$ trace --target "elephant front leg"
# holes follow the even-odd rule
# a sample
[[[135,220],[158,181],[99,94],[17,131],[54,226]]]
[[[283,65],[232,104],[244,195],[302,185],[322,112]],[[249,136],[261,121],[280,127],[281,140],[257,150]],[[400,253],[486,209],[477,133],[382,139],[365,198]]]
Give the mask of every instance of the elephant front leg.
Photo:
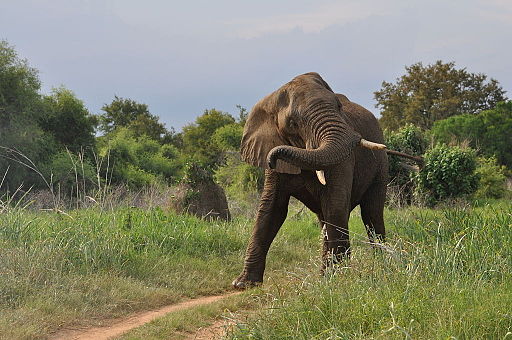
[[[246,253],[243,272],[232,283],[235,289],[244,289],[262,283],[265,267],[267,254],[272,242],[283,223],[286,218],[288,208],[288,204],[290,195],[279,184],[279,174],[272,171],[267,171],[265,179],[265,183],[253,232],[247,248]]]
[[[342,171],[330,173],[331,186],[326,187],[322,197],[322,211],[324,218],[322,227],[323,241],[323,270],[332,265],[342,261],[350,256],[350,246],[348,224],[350,212],[351,196],[351,187],[352,169],[348,167]]]
[[[350,256],[350,244],[347,223],[339,223],[344,218],[339,218],[337,224],[332,223],[327,221],[323,221],[322,233],[323,235],[323,251],[322,258],[323,262],[322,271],[329,267],[342,261]],[[332,221],[333,219],[328,219]]]

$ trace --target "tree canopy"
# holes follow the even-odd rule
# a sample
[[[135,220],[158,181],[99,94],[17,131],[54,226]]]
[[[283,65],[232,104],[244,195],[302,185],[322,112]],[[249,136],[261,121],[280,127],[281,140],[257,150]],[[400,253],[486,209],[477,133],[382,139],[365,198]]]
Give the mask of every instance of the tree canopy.
[[[14,191],[22,184],[29,186],[39,183],[40,178],[28,167],[21,163],[30,163],[28,160],[37,164],[48,159],[55,150],[55,143],[53,137],[49,134],[44,132],[37,123],[43,112],[42,108],[41,97],[39,93],[40,83],[37,70],[29,66],[27,61],[20,58],[14,49],[6,41],[0,41],[0,176],[6,176],[2,186],[9,191]]]
[[[500,163],[512,169],[512,101],[498,103],[493,109],[483,111],[477,115],[464,114],[450,117],[446,119],[435,122],[433,127],[431,133],[435,141],[441,143],[451,143],[456,144],[469,140],[470,146],[478,150],[482,154],[488,156],[495,156]]]
[[[90,114],[82,101],[71,91],[62,87],[53,90],[51,95],[44,96],[43,101],[44,101],[46,114],[40,118],[40,125],[46,131],[52,134],[58,143],[67,148],[72,152],[80,152],[82,148],[95,146],[95,127],[97,124],[97,117]]]
[[[103,113],[98,116],[90,114],[85,105],[72,91],[63,87],[54,89],[50,94],[41,94],[38,73],[5,42],[0,40],[0,191],[19,194],[24,190],[47,188],[69,197],[94,191],[106,184],[127,185],[134,188],[157,184],[171,185],[182,181],[203,183],[214,179],[221,183],[232,197],[252,197],[262,187],[264,175],[262,169],[248,165],[239,158],[238,152],[248,111],[240,105],[238,118],[214,109],[207,110],[179,133],[166,129],[157,116],[150,113],[148,106],[130,99],[115,96],[111,103],[102,107]],[[386,129],[386,144],[391,148],[418,155],[425,154],[425,160],[432,160],[428,176],[416,180],[437,199],[454,196],[457,190],[468,193],[474,189],[473,181],[466,183],[457,183],[464,167],[470,172],[474,171],[473,163],[460,152],[453,151],[447,144],[469,140],[470,146],[480,152],[479,169],[481,196],[500,197],[505,171],[494,159],[512,168],[512,101],[496,103],[504,97],[504,91],[494,79],[487,81],[486,76],[456,69],[454,63],[438,63],[425,67],[420,62],[407,68],[407,73],[394,84],[383,82],[383,89],[375,93],[378,104],[383,110],[381,122]],[[391,158],[390,167],[394,183],[410,189],[408,195],[412,199],[414,180],[403,160]],[[435,142],[428,146],[426,129],[432,126],[431,134]],[[455,185],[444,188],[449,175]],[[84,148],[91,148],[95,153],[81,153]],[[98,125],[104,136],[95,136]],[[434,196],[443,189],[447,194]],[[437,142],[437,154],[431,150]]]
[[[178,151],[173,145],[162,145],[157,141],[145,135],[137,137],[133,131],[126,127],[122,127],[117,129],[109,135],[107,139],[101,139],[98,146],[100,156],[108,159],[110,169],[104,169],[104,171],[111,174],[111,179],[112,183],[119,184],[125,183],[134,188],[166,181],[169,184],[178,179],[180,169],[181,165],[178,158]]]
[[[396,130],[408,123],[413,124],[423,129],[430,129],[435,121],[447,118],[454,115],[465,114],[475,114],[484,110],[492,109],[497,103],[506,99],[505,92],[495,79],[487,80],[487,76],[480,73],[471,73],[464,69],[456,69],[454,62],[445,63],[438,61],[434,64],[425,66],[420,62],[406,67],[406,74],[396,79],[396,83],[382,82],[382,89],[373,93],[377,102],[376,107],[380,108],[382,117],[380,121],[383,128],[391,130]]]
[[[204,114],[198,117],[194,123],[187,125],[183,128],[183,143],[184,145],[183,152],[191,156],[196,160],[208,166],[217,166],[222,160],[222,147],[218,145],[213,137],[216,131],[223,126],[234,124],[235,120],[230,114],[213,109],[209,110],[205,110]],[[232,132],[237,133],[235,128],[235,131],[226,131],[218,138],[221,140],[233,140],[231,138],[226,137],[226,133]]]
[[[36,114],[39,98],[40,81],[38,75],[37,70],[29,66],[26,60],[20,59],[16,51],[5,41],[0,40],[0,129],[7,129],[14,120],[17,121],[26,120],[32,114]]]
[[[133,131],[135,136],[139,137],[145,135],[156,140],[160,140],[166,135],[167,131],[164,124],[160,123],[158,117],[150,113],[146,104],[139,103],[133,100],[122,98],[115,96],[114,100],[109,104],[102,107],[103,114],[100,115],[100,128],[103,132],[108,133],[112,132],[116,129],[122,127],[126,127]]]

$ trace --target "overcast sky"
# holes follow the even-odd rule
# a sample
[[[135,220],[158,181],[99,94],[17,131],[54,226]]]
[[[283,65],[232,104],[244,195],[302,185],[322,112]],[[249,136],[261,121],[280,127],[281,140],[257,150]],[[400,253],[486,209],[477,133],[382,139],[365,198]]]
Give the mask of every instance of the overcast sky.
[[[320,73],[336,92],[340,92],[378,114],[372,92],[379,90],[383,80],[392,81],[404,73],[404,67],[420,61],[427,65],[437,60],[452,61],[471,72],[484,73],[500,82],[512,97],[512,0],[433,0],[425,1],[403,0],[366,0],[314,1],[292,0],[228,1],[100,0],[0,0],[0,39],[6,40],[39,71],[45,93],[58,86],[62,85],[74,91],[92,113],[99,113],[102,105],[111,101],[115,95],[148,104],[151,112],[161,117],[166,126],[178,129],[192,121],[206,109],[214,108],[237,115],[236,104],[250,108],[261,98],[299,74],[312,71]]]

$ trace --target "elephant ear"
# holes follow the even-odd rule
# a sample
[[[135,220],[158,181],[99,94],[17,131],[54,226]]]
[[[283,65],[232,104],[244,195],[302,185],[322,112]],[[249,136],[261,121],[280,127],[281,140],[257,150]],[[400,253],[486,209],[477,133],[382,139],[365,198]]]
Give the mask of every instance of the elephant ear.
[[[242,159],[249,164],[263,168],[268,169],[267,156],[270,150],[277,146],[284,145],[288,145],[280,135],[278,131],[275,115],[271,114],[260,105],[257,104],[250,113],[245,124],[240,150]],[[279,159],[274,170],[281,173],[298,174],[302,171],[297,167]]]

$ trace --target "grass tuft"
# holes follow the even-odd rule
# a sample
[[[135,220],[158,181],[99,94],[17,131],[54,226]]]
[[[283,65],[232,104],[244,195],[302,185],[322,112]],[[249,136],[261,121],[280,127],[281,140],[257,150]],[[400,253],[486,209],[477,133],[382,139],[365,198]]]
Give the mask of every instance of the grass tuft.
[[[512,207],[510,202],[501,201],[475,208],[459,207],[431,210],[415,208],[386,211],[389,238],[384,251],[374,251],[365,245],[358,221],[352,220],[353,257],[350,261],[336,268],[332,274],[320,279],[307,268],[302,273],[303,280],[291,280],[287,287],[269,288],[268,303],[269,307],[259,312],[230,335],[230,339],[443,339],[451,338],[464,339],[505,338],[512,330]]]

